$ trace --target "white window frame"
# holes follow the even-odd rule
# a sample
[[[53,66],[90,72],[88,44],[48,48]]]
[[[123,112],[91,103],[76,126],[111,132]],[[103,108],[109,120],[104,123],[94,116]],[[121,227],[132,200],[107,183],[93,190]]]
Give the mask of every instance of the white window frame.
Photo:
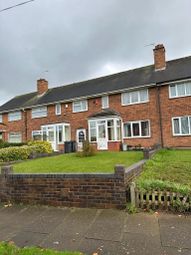
[[[108,142],[117,142],[122,140],[122,131],[121,134],[121,138],[120,140],[116,139],[118,138],[117,129],[119,126],[117,124],[118,119],[121,123],[121,127],[122,126],[122,122],[120,118],[113,117],[109,117],[107,118],[92,119],[88,120],[88,132],[89,142],[92,143],[97,143],[98,141],[98,131],[99,121],[105,121],[105,128],[106,134],[106,138]],[[110,121],[113,120],[114,122],[113,129],[114,127],[114,140],[109,140],[108,137],[108,121]],[[95,141],[91,141],[90,124],[91,122],[95,122],[96,135],[96,139]]]
[[[14,121],[18,121],[22,119],[22,116],[21,111],[15,111],[13,112],[9,112],[8,115],[8,121],[10,122]]]
[[[124,106],[138,104],[145,103],[149,102],[149,90],[147,89],[139,89],[141,90],[137,90],[126,92],[121,93],[121,105]],[[142,91],[146,91],[147,95],[147,100],[141,101],[140,98],[140,92]],[[132,102],[132,93],[134,92],[138,92],[138,101],[136,102]],[[131,95],[130,96],[130,103],[124,103],[124,96],[127,94]]]
[[[3,116],[4,115],[0,114],[0,123],[4,122],[3,121]]]
[[[59,103],[58,102],[55,106],[55,114],[57,115],[61,115],[62,109],[61,108],[61,104]]]
[[[8,135],[8,141],[11,143],[22,143],[22,133],[20,132],[10,132]],[[10,139],[11,135],[15,136],[19,136],[20,138],[20,140],[18,141],[11,141]]]
[[[191,81],[184,81],[186,82],[182,81],[184,82],[179,82],[170,84],[169,87],[169,98],[176,98],[187,97],[191,96],[191,92],[190,94],[186,94],[186,85],[184,89],[185,91],[185,95],[178,95],[178,91],[177,87],[180,85],[187,84],[187,83],[191,83]],[[174,86],[175,86],[176,95],[174,96],[172,96],[171,91],[171,87]]]
[[[85,100],[81,100],[75,101],[72,103],[73,113],[84,112],[84,111],[88,111],[88,102],[86,98]],[[75,104],[80,104],[81,108],[80,110],[76,110],[75,108]],[[82,108],[84,101],[85,103],[85,108]]]
[[[31,114],[31,118],[33,119],[38,118],[47,117],[47,106],[40,106],[42,107],[38,107],[32,108]]]
[[[173,117],[172,120],[172,130],[173,136],[191,136],[191,120],[190,122],[191,116],[189,115],[185,115],[187,116],[183,116]],[[175,133],[174,120],[174,119],[178,119],[179,121],[180,132],[182,131],[182,127],[181,118],[185,118],[184,117],[188,118],[189,128],[189,132],[188,134],[184,134],[180,133],[180,134]]]
[[[151,136],[151,129],[150,120],[146,119],[146,120],[130,121],[124,122],[123,125],[123,138],[126,139],[142,138],[150,138]],[[142,133],[141,124],[143,122],[148,122],[149,134],[148,136],[141,136],[143,135],[135,136],[133,134],[133,130],[132,128],[133,124],[137,123],[139,124],[139,128],[140,134]],[[124,125],[129,123],[130,124],[131,130],[131,135],[130,137],[126,136],[125,135],[125,130]]]
[[[102,109],[106,109],[109,108],[109,96],[108,95],[106,96],[102,96],[101,100],[102,104]]]

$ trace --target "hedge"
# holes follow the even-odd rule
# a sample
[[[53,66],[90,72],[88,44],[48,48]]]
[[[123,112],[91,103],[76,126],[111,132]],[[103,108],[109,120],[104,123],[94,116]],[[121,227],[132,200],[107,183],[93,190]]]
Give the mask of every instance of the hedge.
[[[42,141],[36,141],[34,142],[29,142],[28,145],[26,145],[18,147],[11,147],[0,149],[0,162],[5,162],[21,160],[25,160],[29,158],[30,156],[31,155],[37,153],[35,154],[42,153],[52,153],[52,148],[50,143]]]

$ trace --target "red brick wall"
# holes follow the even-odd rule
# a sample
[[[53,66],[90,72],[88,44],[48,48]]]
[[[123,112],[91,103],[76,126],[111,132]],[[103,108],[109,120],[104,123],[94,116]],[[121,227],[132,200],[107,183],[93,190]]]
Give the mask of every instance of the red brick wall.
[[[76,140],[76,129],[81,128],[85,128],[88,132],[88,117],[92,114],[101,111],[101,97],[88,100],[88,111],[79,113],[72,113],[72,103],[70,102],[61,104],[62,110],[62,114],[57,116],[55,114],[55,105],[48,105],[48,117],[42,118],[31,119],[31,110],[22,113],[22,120],[8,123],[7,114],[3,115],[4,122],[7,126],[6,141],[8,138],[8,133],[22,131],[23,142],[25,141],[26,133],[25,123],[27,122],[27,140],[31,139],[32,130],[40,130],[42,125],[66,122],[70,123],[71,129],[72,140]],[[140,145],[144,147],[149,147],[157,144],[161,144],[160,126],[158,106],[157,88],[149,88],[149,102],[145,103],[123,106],[121,104],[121,94],[109,95],[109,108],[119,112],[122,118],[123,122],[142,120],[150,120],[151,128],[151,138],[135,138],[125,139],[124,142],[133,146]],[[169,147],[180,146],[191,146],[191,136],[181,137],[173,137],[172,132],[172,123],[171,121],[172,117],[187,115],[191,115],[190,97],[174,99],[169,99],[168,90],[168,86],[163,86],[160,90],[160,94],[162,118],[162,126],[164,145]],[[111,150],[115,150],[119,148],[119,144],[112,144],[110,142],[109,147]]]
[[[163,133],[164,147],[191,147],[191,136],[173,136],[172,125],[172,118],[175,117],[185,116],[187,115],[191,116],[191,97],[187,97],[173,98],[169,99],[169,87],[167,86],[162,86],[160,90],[161,105],[162,119],[162,127]]]
[[[3,172],[0,176],[0,201],[9,201],[26,203],[37,204],[44,204],[56,206],[79,207],[115,208],[122,209],[126,207],[126,188],[124,180],[125,176],[125,169],[120,167],[116,169],[114,174],[21,174],[8,174]]]

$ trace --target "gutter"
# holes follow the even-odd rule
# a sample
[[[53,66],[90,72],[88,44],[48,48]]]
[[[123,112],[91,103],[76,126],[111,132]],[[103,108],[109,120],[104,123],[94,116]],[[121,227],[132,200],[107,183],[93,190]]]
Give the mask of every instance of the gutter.
[[[163,131],[162,126],[163,126],[162,123],[162,114],[161,107],[160,92],[160,85],[157,85],[156,83],[157,93],[157,106],[158,110],[159,122],[160,140],[162,149],[164,146]]]

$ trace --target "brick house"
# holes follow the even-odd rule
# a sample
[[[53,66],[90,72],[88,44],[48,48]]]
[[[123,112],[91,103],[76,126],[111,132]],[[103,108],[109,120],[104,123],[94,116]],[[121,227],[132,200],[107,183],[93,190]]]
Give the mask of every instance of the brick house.
[[[165,50],[164,46],[160,44],[154,48],[154,65],[147,66],[99,78],[50,89],[48,87],[48,82],[44,79],[37,80],[37,91],[35,92],[15,97],[0,107],[0,139],[12,142],[22,142],[33,139],[42,139],[50,141],[54,150],[63,150],[65,141],[75,140],[80,148],[84,139],[88,139],[99,150],[119,150],[122,143],[134,146],[140,145],[144,147],[151,147],[156,145],[160,145],[164,147],[191,147],[191,57],[187,57],[169,61],[165,61]]]

